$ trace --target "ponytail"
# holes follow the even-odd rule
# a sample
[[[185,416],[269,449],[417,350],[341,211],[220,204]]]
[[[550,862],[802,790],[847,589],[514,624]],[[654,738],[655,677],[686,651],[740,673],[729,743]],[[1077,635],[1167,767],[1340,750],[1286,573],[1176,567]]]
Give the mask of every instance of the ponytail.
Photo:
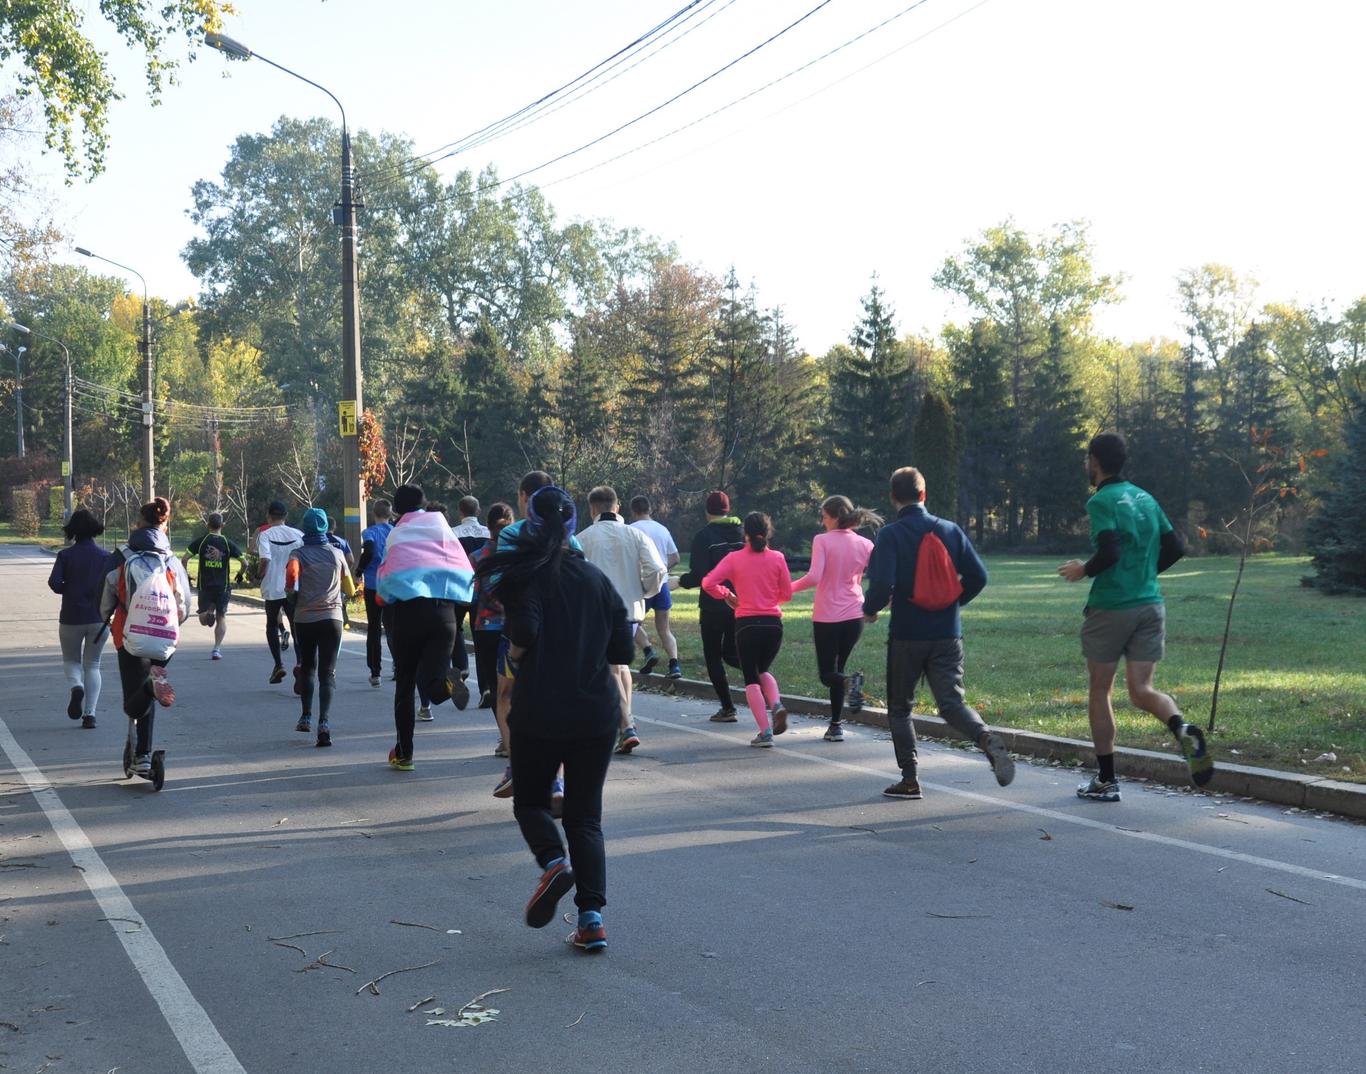
[[[880,528],[883,524],[883,518],[871,510],[860,507],[856,508],[847,497],[840,495],[829,496],[821,505],[824,514],[836,520],[839,529]]]
[[[505,604],[529,586],[534,576],[547,570],[552,576],[558,576],[568,539],[573,534],[576,523],[576,511],[573,499],[564,490],[552,485],[537,490],[529,499],[526,523],[512,538],[511,547],[496,551],[478,564],[476,574],[489,592],[494,592]]]
[[[767,549],[769,540],[774,532],[770,519],[765,513],[755,511],[748,514],[745,518],[743,524],[743,531],[751,550],[755,552],[762,552]]]

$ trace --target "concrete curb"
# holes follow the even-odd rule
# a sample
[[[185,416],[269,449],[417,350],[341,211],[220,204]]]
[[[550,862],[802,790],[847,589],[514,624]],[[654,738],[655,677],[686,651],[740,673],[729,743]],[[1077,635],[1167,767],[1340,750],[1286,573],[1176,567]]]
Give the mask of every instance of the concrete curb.
[[[1366,786],[1327,778],[1219,762],[1207,791],[1243,796],[1312,812],[1329,812],[1366,821]],[[1012,752],[1029,757],[1095,767],[1095,753],[1089,742],[1005,727],[993,727],[1006,741]],[[1176,755],[1117,746],[1114,763],[1118,774],[1183,788],[1191,786],[1186,762]],[[667,695],[715,699],[711,683],[686,678],[671,680],[655,675],[643,676],[635,675],[636,689]],[[963,744],[963,740],[938,717],[914,714],[913,719],[917,736]],[[792,714],[828,719],[828,701],[797,695],[784,695],[785,705]],[[847,722],[888,730],[887,710],[866,706],[859,715]],[[743,710],[747,702],[742,689],[730,688],[737,708]],[[234,594],[232,600],[259,608],[264,601]],[[365,634],[365,623],[352,621],[351,632]]]

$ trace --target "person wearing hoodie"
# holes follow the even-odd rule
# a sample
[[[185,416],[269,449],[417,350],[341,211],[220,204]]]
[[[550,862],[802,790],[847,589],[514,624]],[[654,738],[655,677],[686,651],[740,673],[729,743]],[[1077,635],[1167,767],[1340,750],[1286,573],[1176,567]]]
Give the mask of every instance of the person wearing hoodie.
[[[473,601],[473,572],[464,550],[442,514],[425,510],[425,494],[420,486],[409,484],[396,489],[392,506],[398,518],[387,540],[385,557],[377,572],[378,600],[391,614],[386,624],[395,670],[394,715],[397,741],[388,758],[390,765],[403,772],[413,771],[413,734],[416,718],[414,697],[419,681],[432,704],[453,700],[457,708],[464,709],[470,694],[463,680],[450,674],[450,660],[455,637],[455,604]]]
[[[712,722],[733,723],[738,720],[726,673],[726,664],[738,669],[740,664],[735,641],[735,617],[733,609],[723,600],[714,599],[704,591],[698,597],[700,634],[707,673],[720,704],[718,711],[710,718]],[[705,505],[707,523],[695,534],[690,547],[689,569],[676,580],[676,588],[688,589],[701,587],[702,580],[728,553],[744,548],[745,542],[740,519],[732,515],[729,497],[724,491],[716,490],[708,495]]]
[[[99,608],[108,554],[94,541],[104,530],[103,524],[87,509],[77,509],[64,526],[64,533],[71,544],[57,554],[49,579],[49,588],[62,597],[59,619],[59,633],[64,669],[70,689],[70,698],[66,712],[71,720],[81,719],[82,729],[96,728],[96,711],[102,685],[100,662],[108,632]]]
[[[116,650],[123,696],[123,708],[127,716],[137,722],[132,772],[144,777],[151,773],[151,762],[154,702],[168,708],[175,701],[175,693],[166,676],[166,666],[170,658],[156,660],[127,653],[125,631],[128,610],[140,580],[146,577],[149,569],[165,571],[173,591],[178,622],[183,624],[190,614],[191,594],[189,579],[184,567],[172,553],[166,531],[170,520],[170,503],[159,496],[153,501],[143,505],[139,512],[140,526],[132,532],[126,546],[110,553],[105,562],[105,577],[100,609],[103,619],[111,623],[111,631]]]
[[[625,605],[633,633],[645,617],[647,599],[656,595],[667,579],[668,571],[653,542],[644,532],[628,525],[618,511],[619,505],[616,491],[607,486],[598,486],[589,493],[588,503],[595,521],[579,534],[579,542],[588,561],[605,573]],[[631,711],[632,689],[632,670],[629,661],[613,667],[621,695],[621,727],[617,748],[617,753],[628,754],[640,744]]]
[[[344,553],[328,540],[329,521],[322,509],[310,508],[301,519],[302,545],[291,551],[286,566],[285,583],[287,598],[293,605],[295,644],[301,667],[299,678],[302,712],[295,731],[310,734],[312,705],[316,678],[319,707],[316,747],[331,746],[329,714],[335,683],[335,669],[343,631],[343,597],[355,596],[356,590]]]

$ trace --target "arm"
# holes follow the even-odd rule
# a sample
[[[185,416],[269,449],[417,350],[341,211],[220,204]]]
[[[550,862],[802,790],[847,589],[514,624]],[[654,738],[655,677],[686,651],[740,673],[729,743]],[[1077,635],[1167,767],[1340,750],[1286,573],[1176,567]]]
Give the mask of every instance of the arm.
[[[362,546],[362,552],[356,567],[357,574],[363,574],[368,567],[374,556],[374,540],[364,540]]]
[[[609,584],[603,587],[606,608],[610,621],[610,629],[606,659],[609,664],[628,665],[635,659],[634,629],[628,624],[626,608],[613,587]]]
[[[686,589],[699,587],[702,583],[703,577],[707,569],[707,554],[709,546],[709,541],[704,529],[694,536],[690,551],[690,563],[689,570],[681,575],[678,581],[678,588]]]
[[[64,565],[65,557],[59,553],[55,559],[48,581],[49,588],[55,593],[60,594],[64,592]]]
[[[778,604],[787,603],[791,601],[793,594],[793,582],[784,556],[778,576],[779,589],[778,596]]]
[[[188,574],[183,564],[172,557],[170,561],[175,583],[176,597],[178,606],[177,610],[180,624],[186,622],[191,614],[191,589]]]
[[[301,563],[297,556],[292,553],[287,563],[285,573],[285,580],[286,600],[292,604],[297,601],[301,575]]]
[[[878,534],[865,574],[869,583],[863,607],[865,616],[874,618],[889,602],[895,579],[895,551],[890,533],[885,529]]]
[[[1082,565],[1086,577],[1094,577],[1114,566],[1120,560],[1120,543],[1118,531],[1111,529],[1107,529],[1096,534],[1096,550],[1092,557]]]
[[[268,568],[271,557],[270,545],[265,536],[265,530],[257,538],[257,581],[263,580]]]
[[[733,595],[732,589],[724,583],[729,570],[731,557],[734,553],[730,553],[725,557],[701,579],[701,587],[706,594],[718,600],[724,600]]]
[[[105,575],[103,588],[100,601],[100,611],[103,618],[107,621],[112,617],[118,606],[118,585],[121,556],[116,561],[115,554],[111,554],[105,565]]]
[[[816,586],[822,578],[825,562],[824,542],[813,538],[811,564],[809,572],[792,584],[792,592],[797,593]]]
[[[639,537],[637,542],[638,548],[640,577],[643,593],[647,598],[658,594],[667,578],[668,571],[652,540],[637,530]]]
[[[986,586],[988,577],[985,567],[966,533],[962,533],[962,550],[958,566],[963,592],[958,600],[961,607],[971,602]]]
[[[1169,530],[1161,534],[1157,565],[1158,574],[1164,572],[1182,558],[1186,552],[1186,546],[1184,540],[1173,530]]]
[[[358,590],[347,564],[343,562],[338,564],[338,569],[340,585],[341,590],[344,596],[349,599],[354,598]]]
[[[666,567],[670,569],[678,564],[681,560],[680,554],[675,550],[669,553],[667,557]]]
[[[1095,577],[1119,561],[1119,540],[1114,518],[1093,498],[1087,503],[1087,512],[1090,525],[1090,532],[1095,551],[1091,558],[1084,562],[1078,559],[1069,560],[1057,568],[1057,574],[1071,582],[1077,582],[1088,577]]]
[[[533,589],[520,595],[518,599],[505,607],[504,632],[515,657],[534,646],[539,637],[543,614],[539,593]]]

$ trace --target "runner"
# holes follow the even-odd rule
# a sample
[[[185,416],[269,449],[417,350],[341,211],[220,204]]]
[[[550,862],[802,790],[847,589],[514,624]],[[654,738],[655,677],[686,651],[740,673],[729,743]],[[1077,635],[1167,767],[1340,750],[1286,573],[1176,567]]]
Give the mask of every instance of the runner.
[[[286,524],[287,511],[283,502],[275,501],[268,506],[269,527],[259,533],[257,545],[260,592],[265,604],[267,641],[275,665],[268,682],[276,685],[285,679],[285,671],[282,661],[282,651],[288,648],[290,631],[282,625],[281,612],[292,629],[291,611],[285,601],[285,571],[290,552],[302,544],[302,535],[300,531]],[[298,674],[296,652],[296,688]]]
[[[361,556],[357,568],[363,579],[367,627],[366,652],[371,686],[377,688],[381,685],[383,624],[382,609],[377,600],[378,591],[377,572],[384,559],[388,537],[392,531],[390,501],[381,499],[375,502],[372,508],[374,523],[363,531]]]
[[[210,657],[215,661],[223,659],[221,648],[226,635],[226,618],[231,592],[231,560],[242,556],[242,550],[222,533],[225,520],[219,512],[208,514],[206,521],[208,532],[195,539],[181,558],[185,566],[191,556],[198,557],[197,586],[199,594],[198,612],[201,623],[214,628],[215,638]]]
[[[524,911],[527,924],[538,929],[553,921],[558,900],[573,887],[579,915],[570,941],[581,950],[598,953],[607,947],[602,911],[606,903],[606,860],[601,824],[603,788],[615,741],[619,701],[613,667],[629,661],[635,651],[625,609],[611,581],[568,547],[576,523],[573,499],[553,485],[536,491],[528,505],[528,521],[508,548],[500,538],[497,554],[480,562],[479,573],[506,606],[507,670],[513,684],[509,719],[515,780],[514,813],[525,840],[543,873]],[[563,827],[569,854],[553,821],[552,785],[563,766]]]
[[[874,543],[856,532],[859,527],[881,527],[882,517],[864,508],[856,508],[846,496],[830,496],[821,505],[821,521],[826,531],[813,538],[810,572],[792,584],[794,594],[815,586],[812,619],[819,678],[830,691],[831,722],[824,736],[825,741],[843,742],[842,716],[847,689],[851,712],[862,709],[862,672],[845,675],[846,662],[860,639],[864,624],[862,580]]]
[[[669,530],[651,517],[651,503],[647,496],[640,495],[633,498],[630,503],[633,519],[631,526],[642,531],[653,543],[667,571],[680,561],[678,549]],[[672,607],[671,588],[665,583],[658,593],[646,600],[646,610],[654,613],[656,630],[668,660],[667,679],[682,678],[681,666],[678,657],[677,641],[670,628],[670,612]],[[644,662],[639,670],[641,675],[651,674],[659,661],[650,641],[643,622],[637,629],[636,642],[643,649]]]
[[[352,549],[348,541],[340,535],[336,518],[328,515],[327,520],[328,528],[326,538],[328,544],[340,551],[349,570],[354,574],[357,568],[356,559]]]
[[[66,711],[69,719],[80,720],[83,730],[96,728],[96,712],[102,685],[100,661],[108,633],[99,608],[109,554],[94,541],[104,530],[104,526],[88,509],[75,510],[62,528],[70,544],[57,553],[48,582],[50,589],[62,597],[59,619],[59,634],[64,670],[70,690],[70,698]]]
[[[667,579],[668,571],[653,542],[643,531],[627,526],[618,512],[619,505],[616,492],[608,486],[598,486],[589,493],[588,503],[595,521],[578,536],[588,562],[607,574],[626,607],[633,634],[644,618],[647,599],[657,594]],[[621,698],[621,727],[617,749],[617,753],[628,754],[640,744],[631,711],[632,691],[631,667],[628,662],[615,667]]]
[[[759,748],[772,748],[774,736],[786,733],[788,712],[782,703],[779,685],[769,670],[780,649],[783,635],[781,604],[790,602],[794,588],[784,555],[768,547],[773,531],[768,515],[753,511],[744,519],[743,530],[748,547],[727,554],[701,581],[704,592],[734,609],[736,646],[745,683],[745,693],[759,731],[749,745]]]
[[[450,675],[450,658],[454,637],[454,603],[471,601],[473,576],[468,559],[442,514],[424,511],[425,495],[420,486],[409,484],[396,489],[392,506],[398,518],[388,539],[384,559],[378,570],[379,601],[391,611],[390,644],[395,667],[394,719],[398,739],[388,758],[391,766],[403,772],[413,771],[414,694],[420,680],[429,701],[438,704],[451,699],[460,710],[468,704],[469,692],[463,681]]]
[[[503,625],[503,610],[501,604],[489,593],[476,574],[474,612],[472,616],[472,629],[477,681],[480,692],[479,707],[494,709],[497,658]],[[491,536],[476,553],[472,562],[476,565],[493,554],[499,532],[514,520],[511,505],[499,502],[491,506],[485,519]],[[495,756],[507,756],[505,727],[499,722],[499,738]]]
[[[312,733],[311,716],[316,676],[319,707],[316,747],[331,746],[329,714],[335,683],[335,669],[341,643],[343,598],[353,596],[356,590],[342,551],[328,540],[328,518],[320,508],[310,508],[301,519],[303,544],[290,553],[286,569],[286,589],[293,608],[296,635],[295,646],[300,662],[301,716],[295,728],[300,733]]]
[[[471,563],[490,537],[490,530],[479,522],[480,503],[474,496],[465,496],[458,502],[459,522],[452,531],[463,547]],[[464,627],[466,616],[470,618],[471,634],[474,629],[474,605],[458,604],[456,608],[456,639],[452,658],[454,667],[467,679],[469,672],[469,658],[465,642]],[[479,685],[482,694],[484,686],[482,679]]]
[[[1104,433],[1091,439],[1086,458],[1086,474],[1096,490],[1086,505],[1094,554],[1085,562],[1075,559],[1060,565],[1058,575],[1072,582],[1093,578],[1080,634],[1089,678],[1088,714],[1099,772],[1076,790],[1079,798],[1109,802],[1120,801],[1120,790],[1114,770],[1115,719],[1111,697],[1119,660],[1123,657],[1129,698],[1134,706],[1153,715],[1169,728],[1187,762],[1194,785],[1204,787],[1213,776],[1214,765],[1201,728],[1185,721],[1173,698],[1152,686],[1156,665],[1165,652],[1165,608],[1157,576],[1184,556],[1185,545],[1153,497],[1121,476],[1127,457],[1126,443],[1118,433]]]
[[[166,531],[170,520],[170,503],[160,496],[140,509],[140,526],[133,531],[126,546],[108,555],[100,608],[103,619],[111,624],[112,639],[116,648],[125,713],[136,725],[132,773],[143,777],[151,774],[154,702],[168,708],[175,701],[175,692],[165,674],[171,656],[152,658],[128,652],[130,637],[124,632],[136,592],[156,572],[165,572],[179,624],[189,617],[191,602],[189,579],[182,564],[172,554]]]
[[[703,590],[698,597],[699,627],[706,670],[721,707],[710,718],[712,722],[735,723],[737,718],[726,671],[726,664],[736,668],[740,666],[735,644],[735,618],[733,609],[723,600],[715,600]],[[731,515],[730,499],[725,492],[718,490],[710,493],[705,501],[706,524],[694,537],[691,544],[688,570],[676,580],[676,587],[686,589],[700,587],[705,576],[730,552],[743,548],[745,544],[740,519]]]
[[[902,779],[883,790],[885,797],[917,799],[924,797],[918,781],[918,759],[912,712],[916,689],[922,676],[927,679],[941,718],[983,750],[1001,787],[1013,781],[1015,765],[1002,738],[988,729],[977,712],[964,702],[961,609],[983,590],[988,575],[968,537],[955,523],[930,515],[924,507],[925,481],[917,469],[903,466],[891,475],[890,498],[898,517],[880,530],[867,570],[869,585],[863,606],[867,622],[873,622],[893,598],[887,656],[888,719]]]

